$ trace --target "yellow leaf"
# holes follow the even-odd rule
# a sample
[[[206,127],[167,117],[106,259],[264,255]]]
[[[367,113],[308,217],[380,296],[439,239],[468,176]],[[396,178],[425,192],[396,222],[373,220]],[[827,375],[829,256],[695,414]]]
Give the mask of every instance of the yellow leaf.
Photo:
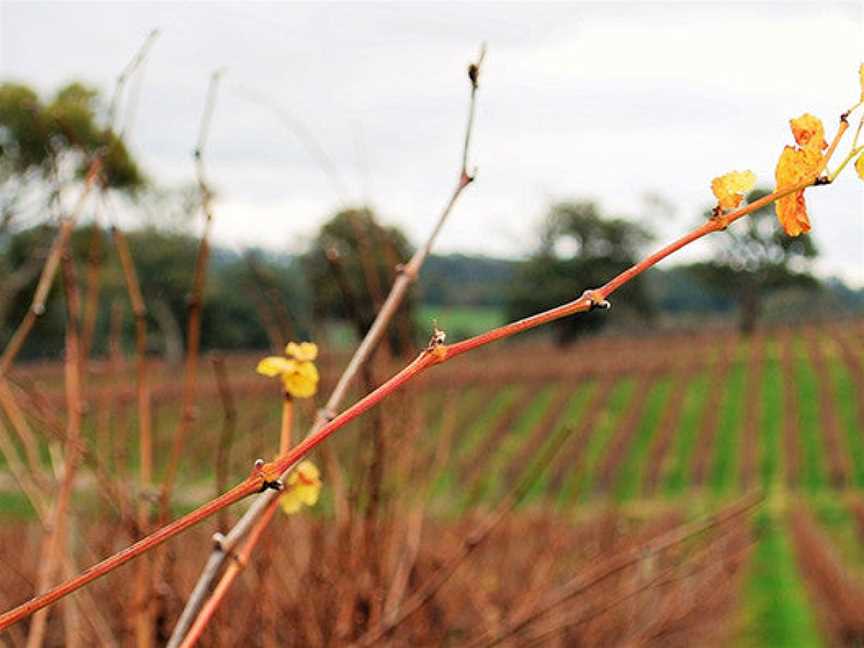
[[[855,164],[855,168],[858,175],[864,181],[864,152],[858,158]]]
[[[315,464],[305,459],[298,466],[288,477],[284,493],[280,499],[280,506],[285,514],[292,514],[298,512],[303,505],[312,507],[318,500],[321,488],[320,472]]]
[[[268,377],[274,377],[294,370],[296,363],[292,360],[278,356],[270,356],[261,360],[257,366],[256,372]]]
[[[814,178],[823,160],[823,156],[818,152],[811,149],[800,149],[786,146],[783,151],[778,162],[775,173],[778,191]],[[797,236],[811,230],[805,202],[803,189],[779,199],[776,203],[775,207],[778,218],[786,233],[791,236]]]
[[[286,346],[285,351],[286,355],[300,361],[314,361],[317,357],[318,353],[318,349],[316,344],[309,342],[296,343],[294,342],[289,342]]]
[[[806,113],[797,118],[790,120],[790,125],[795,139],[799,146],[806,149],[814,150],[818,152],[826,148],[828,144],[824,137],[824,129],[821,120],[808,113]]]
[[[752,190],[756,182],[756,176],[750,171],[734,171],[713,179],[711,186],[713,193],[717,197],[720,208],[726,210],[734,209],[740,204],[745,194]]]
[[[311,362],[295,362],[295,366],[294,370],[282,374],[283,383],[287,392],[293,397],[302,398],[310,397],[316,393],[319,376],[316,366]]]

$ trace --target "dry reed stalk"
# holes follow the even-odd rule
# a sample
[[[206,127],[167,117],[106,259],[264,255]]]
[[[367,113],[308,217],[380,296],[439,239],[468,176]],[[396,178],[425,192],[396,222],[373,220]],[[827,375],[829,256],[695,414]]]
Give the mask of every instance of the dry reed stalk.
[[[479,73],[485,56],[485,44],[477,61],[469,66],[469,78],[471,85],[468,120],[462,155],[462,163],[457,184],[424,245],[415,252],[408,264],[402,267],[372,325],[340,377],[325,406],[319,413],[309,432],[309,437],[313,436],[332,421],[358,371],[365,365],[378,345],[411,285],[415,281],[439,234],[464,189],[474,181],[474,174],[467,169],[468,156],[476,106]],[[176,648],[187,631],[201,606],[226,557],[266,510],[270,498],[265,492],[247,512],[211,553],[199,579],[176,625],[167,648]],[[337,463],[331,454],[332,463]]]
[[[245,540],[243,545],[228,567],[211,595],[191,626],[182,643],[180,648],[188,648],[194,645],[203,633],[209,621],[215,613],[234,581],[243,569],[247,566],[254,548],[263,535],[269,522],[278,508],[279,498],[273,498],[262,519],[266,522],[257,525]],[[284,454],[290,448],[293,423],[293,400],[290,393],[284,392],[280,434],[279,453]],[[264,645],[273,645],[275,642],[271,636],[264,638]],[[270,629],[272,634],[273,626],[268,624]],[[273,549],[271,544],[267,549]]]
[[[184,447],[186,437],[196,417],[195,408],[197,393],[197,377],[200,343],[203,296],[209,257],[209,239],[213,221],[212,201],[213,195],[206,178],[203,157],[222,72],[217,70],[211,76],[197,143],[194,153],[197,180],[201,198],[201,205],[205,218],[204,226],[194,266],[192,286],[189,297],[188,310],[186,348],[180,420],[175,435],[160,494],[160,522],[170,518],[171,498]]]
[[[563,612],[543,626],[533,630],[529,636],[519,638],[519,644],[525,646],[546,645],[557,634],[591,622],[627,602],[633,602],[650,614],[642,629],[631,630],[629,639],[622,636],[620,630],[615,633],[616,641],[624,645],[651,645],[662,640],[664,635],[673,634],[669,626],[680,625],[684,617],[700,616],[693,623],[721,625],[716,617],[716,606],[710,606],[711,600],[721,597],[729,598],[729,582],[736,573],[729,574],[730,569],[737,573],[752,548],[752,541],[735,550],[730,556],[721,556],[722,562],[716,560],[718,540],[687,561],[692,566],[682,574],[680,566],[674,564],[647,578],[636,579],[636,584],[622,594],[604,600],[601,596],[599,603],[593,601],[582,607],[578,616],[571,613]],[[653,604],[633,600],[639,595],[661,590],[665,587],[676,586],[680,589],[682,581],[699,576],[702,572],[709,572],[705,578],[682,596],[655,597]]]
[[[98,483],[98,491],[114,509],[124,523],[128,518],[126,512],[129,508],[129,498],[126,492],[128,490],[125,484],[119,484],[114,475],[97,450],[91,450],[84,438],[77,443],[82,463],[89,463]],[[52,404],[46,396],[32,385],[27,387],[21,386],[20,390],[27,399],[23,404],[29,414],[34,420],[45,428],[46,432],[62,443],[66,443],[67,439],[65,423],[55,411],[56,405]],[[48,481],[44,476],[39,475],[43,481]]]
[[[30,308],[7,344],[0,358],[0,380],[5,377],[39,317],[45,313],[46,301],[54,282],[63,255],[66,251],[71,234],[83,209],[90,192],[98,180],[101,170],[101,159],[97,156],[92,159],[89,165],[82,190],[74,207],[67,217],[62,218],[38,282]]]
[[[48,532],[49,505],[45,501],[41,492],[33,480],[31,475],[23,465],[13,444],[1,420],[0,421],[0,450],[6,460],[7,465],[33,508],[44,532]],[[116,640],[110,627],[101,614],[92,597],[86,590],[80,590],[73,597],[84,616],[93,629],[100,641],[101,646],[117,646]],[[68,555],[60,554],[65,578],[71,578],[79,571],[70,552]],[[22,636],[16,645],[23,645],[26,641]]]
[[[216,513],[220,510],[273,483],[265,475],[273,474],[284,480],[304,457],[336,431],[376,405],[426,370],[478,348],[571,315],[597,308],[608,308],[607,298],[616,290],[638,275],[687,245],[711,233],[722,230],[741,218],[783,197],[816,185],[826,184],[820,175],[848,127],[847,115],[843,114],[839,128],[821,164],[812,177],[767,195],[733,212],[715,217],[629,268],[598,289],[586,291],[576,300],[451,345],[444,344],[443,334],[437,331],[429,345],[416,359],[378,388],[313,432],[286,454],[267,466],[265,471],[257,471],[230,491],[156,531],[142,540],[104,560],[78,576],[0,615],[0,630],[38,611]],[[245,535],[278,493],[267,493],[254,502],[208,562],[207,570],[214,566],[216,571],[221,564],[226,542],[230,552],[240,537]],[[350,366],[361,352],[359,348]]]
[[[244,543],[236,555],[232,556],[232,561],[228,566],[213,592],[198,614],[180,646],[184,648],[188,648],[195,645],[233,583],[242,571],[248,564],[252,550],[257,542],[263,537],[267,524],[260,524],[253,528],[249,535],[245,538]],[[271,500],[261,520],[270,521],[278,509],[279,501],[278,498]]]
[[[100,612],[95,600],[87,590],[80,590],[70,598],[78,607],[83,617],[91,627],[98,640],[100,646],[111,648],[117,648],[119,645],[110,625]],[[80,571],[70,555],[61,556],[64,577],[70,578]]]
[[[636,546],[596,561],[569,581],[548,593],[540,603],[529,613],[506,619],[502,630],[494,636],[488,637],[481,636],[470,642],[465,648],[491,648],[515,636],[530,624],[544,615],[626,569],[644,560],[662,553],[708,531],[722,526],[737,519],[757,506],[763,500],[761,495],[755,496],[751,495],[740,500],[703,520],[677,526],[671,530]]]
[[[62,478],[56,500],[52,508],[49,525],[43,543],[37,587],[37,593],[45,592],[50,586],[60,562],[68,523],[68,509],[71,499],[77,469],[80,459],[80,443],[82,402],[81,398],[80,343],[79,323],[80,309],[77,281],[72,260],[69,254],[62,254],[63,283],[66,302],[66,342],[64,368],[64,378],[67,402],[67,436]],[[35,614],[28,635],[27,648],[40,648],[43,642],[48,615],[48,609]]]
[[[9,386],[8,382],[5,377],[0,376],[0,405],[10,422],[23,448],[30,473],[41,486],[47,487],[50,482],[42,476],[43,472],[39,456],[38,443],[35,435]]]
[[[86,373],[96,325],[98,314],[104,257],[102,231],[98,224],[93,224],[89,245],[86,276],[86,287],[81,332],[81,366],[82,372]]]
[[[387,620],[355,642],[354,646],[363,647],[375,645],[386,637],[403,622],[429,602],[451,577],[454,573],[470,556],[512,512],[552,461],[570,434],[570,428],[563,428],[561,432],[543,449],[535,461],[525,467],[520,477],[502,499],[494,511],[467,534],[462,540],[461,545],[447,561],[401,605],[400,609]]]
[[[115,226],[110,229],[119,260],[135,323],[136,369],[136,401],[137,405],[139,472],[138,478],[139,500],[137,508],[137,526],[143,534],[149,533],[151,510],[147,498],[153,479],[152,405],[147,352],[148,341],[147,322],[147,311],[133,259],[125,236],[119,228]],[[156,608],[152,590],[151,560],[144,558],[136,574],[135,595],[138,610],[135,616],[136,645],[140,648],[147,648],[153,644],[153,630]]]
[[[237,422],[237,411],[234,398],[225,365],[224,358],[220,356],[212,357],[212,363],[216,380],[219,397],[223,407],[223,425],[220,435],[216,460],[216,472],[215,481],[216,495],[224,491],[227,487],[230,464],[230,453]],[[221,533],[227,531],[228,523],[227,511],[221,511],[218,526]]]

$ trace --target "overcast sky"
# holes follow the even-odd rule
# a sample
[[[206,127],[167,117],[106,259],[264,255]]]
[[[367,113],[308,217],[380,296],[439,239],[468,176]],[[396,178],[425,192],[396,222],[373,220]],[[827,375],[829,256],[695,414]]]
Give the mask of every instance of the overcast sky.
[[[544,209],[560,198],[594,198],[609,212],[644,220],[665,240],[684,230],[711,201],[710,179],[730,169],[751,169],[769,186],[782,145],[792,142],[787,119],[807,111],[822,117],[831,136],[840,112],[857,99],[857,67],[864,58],[864,13],[862,3],[680,4],[440,4],[18,3],[2,1],[0,5],[0,77],[30,82],[46,94],[69,79],[85,79],[111,94],[114,79],[153,27],[162,30],[145,67],[130,132],[132,148],[153,180],[176,187],[194,179],[191,159],[210,72],[222,66],[227,70],[215,114],[207,154],[210,176],[219,193],[215,238],[233,248],[251,244],[295,252],[335,208],[354,201],[372,204],[384,221],[399,224],[418,243],[429,229],[456,180],[467,105],[466,65],[484,39],[488,44],[472,158],[480,171],[441,237],[438,250],[521,256],[531,251]],[[818,269],[864,284],[864,184],[848,172],[832,187],[808,192],[816,242],[824,253]],[[675,206],[674,216],[646,209],[645,194],[660,195]],[[700,241],[687,256],[705,254],[709,245]],[[298,138],[298,128],[309,133],[315,144]]]

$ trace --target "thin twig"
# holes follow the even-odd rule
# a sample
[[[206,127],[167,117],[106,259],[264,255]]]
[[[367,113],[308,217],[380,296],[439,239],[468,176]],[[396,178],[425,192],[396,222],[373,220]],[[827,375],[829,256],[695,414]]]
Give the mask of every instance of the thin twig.
[[[231,490],[90,568],[75,578],[0,615],[0,630],[27,617],[155,547],[228,506],[262,489],[268,490],[253,502],[247,512],[224,539],[220,538],[220,551],[210,555],[208,566],[215,562],[217,571],[224,557],[251,528],[278,493],[268,486],[276,481],[271,476],[283,481],[302,459],[331,435],[376,405],[426,370],[477,348],[577,313],[608,307],[605,298],[628,281],[684,246],[712,232],[724,229],[728,224],[781,198],[814,185],[818,180],[814,177],[775,192],[723,217],[711,219],[707,225],[698,228],[637,264],[597,290],[586,290],[580,298],[544,312],[503,326],[452,345],[446,345],[438,331],[429,345],[418,357],[385,383],[312,433],[291,450],[272,463],[264,466]],[[849,125],[843,121],[835,139],[835,144]],[[225,542],[230,543],[226,552]]]
[[[51,513],[49,526],[44,539],[36,592],[46,591],[54,578],[61,557],[68,522],[67,517],[77,469],[80,460],[81,408],[80,334],[79,329],[80,307],[77,282],[71,257],[65,253],[62,257],[63,274],[66,302],[66,341],[64,369],[67,406],[67,436],[63,467],[63,473],[58,494]],[[40,648],[44,640],[48,614],[48,609],[35,613],[28,635],[27,648]]]
[[[461,167],[457,184],[424,245],[417,250],[407,265],[402,267],[378,315],[340,377],[324,408],[319,412],[307,438],[312,437],[324,427],[341,405],[351,384],[361,369],[369,360],[403,301],[408,290],[417,277],[439,233],[463,191],[474,179],[466,170],[467,151],[463,151]],[[235,526],[214,548],[191,594],[168,643],[168,648],[177,648],[203,603],[225,559],[268,507],[269,493],[264,493],[246,512]],[[471,85],[467,131],[464,146],[468,146],[473,126],[478,78],[486,46],[481,49],[480,59],[469,68],[469,77]]]
[[[91,190],[97,182],[101,169],[101,158],[97,156],[91,160],[82,190],[74,207],[67,217],[62,219],[38,282],[30,308],[7,344],[0,359],[0,380],[5,377],[36,322],[46,312],[46,301],[54,282],[62,256],[65,252],[73,229],[82,211]]]
[[[115,130],[115,121],[121,96],[126,83],[131,76],[143,63],[149,51],[159,34],[159,30],[155,29],[150,32],[139,50],[117,77],[114,92],[109,107],[107,120],[109,130]]]
[[[200,128],[198,142],[194,152],[196,171],[201,197],[201,205],[205,215],[205,223],[195,263],[192,287],[189,298],[185,363],[180,420],[175,435],[160,494],[160,519],[164,521],[170,516],[171,497],[186,438],[195,418],[194,408],[197,392],[197,375],[200,345],[201,317],[209,253],[209,238],[213,223],[212,200],[212,191],[206,179],[204,164],[204,152],[217,96],[218,85],[223,71],[217,70],[211,77]]]
[[[230,466],[230,453],[236,427],[237,417],[237,411],[230,383],[225,366],[225,359],[221,356],[212,357],[212,364],[217,384],[217,388],[223,408],[223,424],[217,451],[215,476],[216,488],[216,494],[223,492],[227,486],[228,474]],[[218,526],[221,532],[226,532],[228,527],[227,513],[223,511],[220,517]]]
[[[572,431],[571,427],[564,427],[541,452],[535,461],[525,466],[521,476],[510,490],[502,499],[495,511],[475,529],[465,536],[457,552],[428,579],[401,607],[398,614],[387,620],[378,628],[358,640],[355,644],[358,648],[375,645],[431,600],[452,575],[507,517],[528,493],[569,437]]]
[[[679,526],[664,534],[617,554],[610,556],[588,567],[562,586],[551,592],[534,609],[518,618],[510,618],[498,632],[491,637],[480,636],[464,648],[490,648],[512,637],[534,620],[627,568],[645,559],[659,554],[706,532],[728,523],[753,509],[763,501],[764,497],[761,493],[744,497],[728,507],[702,520]]]
[[[139,499],[137,514],[137,524],[142,533],[149,532],[151,512],[147,497],[153,477],[152,420],[151,393],[149,381],[149,365],[147,355],[148,338],[147,327],[147,311],[126,237],[117,226],[110,229],[120,263],[136,326],[137,385],[136,389],[137,399],[139,453]],[[152,620],[155,609],[152,603],[152,590],[150,560],[144,560],[136,576],[136,640],[138,648],[146,648],[152,644]]]

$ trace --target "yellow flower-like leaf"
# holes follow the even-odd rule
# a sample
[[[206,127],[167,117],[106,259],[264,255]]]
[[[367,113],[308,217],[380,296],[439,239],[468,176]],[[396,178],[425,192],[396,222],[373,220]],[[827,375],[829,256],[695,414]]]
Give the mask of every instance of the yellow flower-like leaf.
[[[296,362],[281,356],[269,356],[260,361],[256,369],[257,373],[261,374],[268,377],[273,377],[294,371],[296,366]]]
[[[313,396],[316,392],[319,379],[319,375],[316,366],[311,362],[295,362],[296,369],[282,374],[282,378],[285,389],[291,396],[299,398],[305,398]]]
[[[257,367],[257,372],[268,377],[280,377],[282,381],[286,392],[293,397],[302,398],[310,397],[316,393],[319,380],[319,375],[316,367],[312,361],[317,357],[318,350],[316,345],[310,342],[297,343],[291,342],[286,347],[285,352],[288,357],[276,356],[269,356],[260,361]]]
[[[814,177],[822,163],[824,157],[820,153],[811,149],[800,149],[786,146],[783,151],[778,162],[775,174],[778,190],[801,183]],[[780,199],[776,203],[776,213],[781,224],[788,235],[795,236],[811,231],[803,190],[799,190]]]
[[[858,158],[855,164],[855,168],[858,175],[864,181],[864,152]]]
[[[755,185],[756,181],[756,176],[750,171],[734,171],[713,179],[711,185],[712,191],[717,198],[719,207],[724,210],[728,210],[736,208],[742,201],[745,194],[751,191]]]
[[[821,120],[808,113],[806,113],[797,118],[790,120],[790,124],[795,140],[800,147],[818,152],[826,148],[828,144],[824,136],[824,129]]]
[[[300,361],[306,361],[310,362],[316,360],[318,353],[317,345],[311,342],[304,342],[300,343],[290,342],[286,346],[285,351],[286,355]]]
[[[285,514],[295,514],[305,505],[311,507],[318,501],[322,483],[320,477],[320,473],[316,465],[310,461],[304,459],[288,477],[284,493],[280,498],[280,506]]]

